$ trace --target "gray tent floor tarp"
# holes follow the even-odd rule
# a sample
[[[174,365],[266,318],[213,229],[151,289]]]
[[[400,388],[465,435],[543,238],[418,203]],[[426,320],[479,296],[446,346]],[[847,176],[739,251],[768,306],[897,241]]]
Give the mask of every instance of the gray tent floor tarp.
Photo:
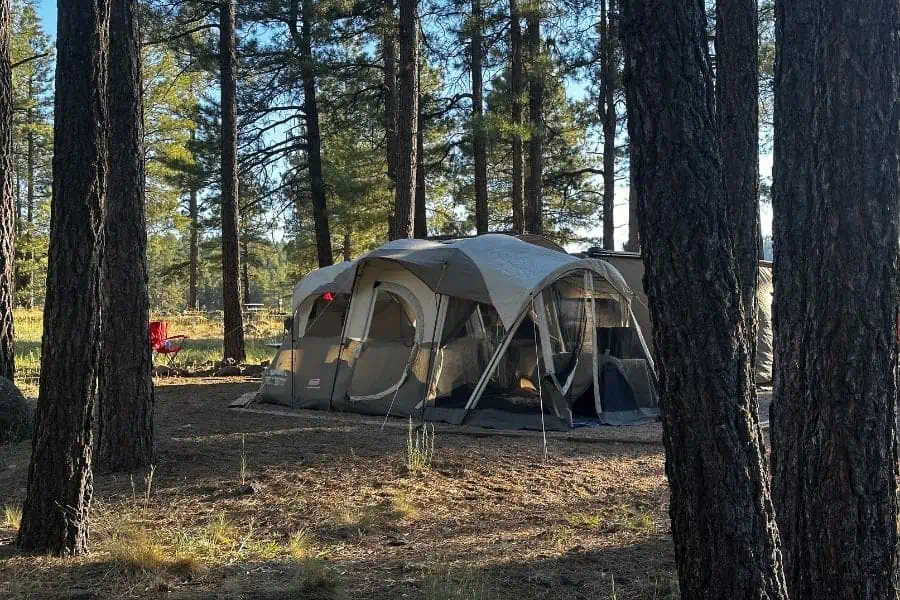
[[[396,418],[375,418],[363,414],[288,408],[283,406],[254,403],[255,392],[242,395],[231,404],[229,408],[249,414],[259,414],[278,415],[295,420],[299,428],[319,427],[325,430],[332,430],[336,425],[343,431],[365,428],[383,428],[387,435],[405,435],[409,428],[410,419]],[[656,421],[628,427],[582,427],[557,431],[548,428],[546,434],[549,440],[558,441],[596,443],[621,442],[649,444],[662,444],[662,424]],[[437,436],[446,435],[464,435],[474,437],[498,436],[534,439],[536,444],[541,442],[542,432],[530,430],[487,429],[476,424],[460,425],[441,421],[434,425]],[[771,390],[759,390],[760,422],[764,429],[768,428]],[[414,421],[414,427],[422,424]]]

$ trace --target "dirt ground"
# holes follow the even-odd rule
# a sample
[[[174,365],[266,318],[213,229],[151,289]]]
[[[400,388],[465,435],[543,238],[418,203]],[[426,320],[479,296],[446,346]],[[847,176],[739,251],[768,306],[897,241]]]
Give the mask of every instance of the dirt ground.
[[[72,559],[26,557],[13,550],[14,529],[0,529],[0,598],[184,598],[561,599],[677,599],[668,517],[662,446],[654,431],[592,430],[548,438],[549,461],[544,462],[541,435],[491,435],[484,431],[437,426],[430,466],[409,465],[425,455],[409,448],[407,423],[394,421],[382,430],[371,417],[307,411],[288,416],[229,410],[228,403],[259,385],[248,380],[163,380],[157,389],[157,457],[152,472],[96,477],[91,555]],[[30,443],[0,447],[0,506],[15,507],[23,500]]]

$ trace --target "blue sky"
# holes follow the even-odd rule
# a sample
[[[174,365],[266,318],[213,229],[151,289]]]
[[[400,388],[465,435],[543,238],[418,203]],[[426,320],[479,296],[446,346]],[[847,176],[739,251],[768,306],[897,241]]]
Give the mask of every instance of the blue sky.
[[[39,16],[43,22],[44,29],[54,40],[56,36],[56,29],[57,9],[56,0],[38,0],[37,4]]]
[[[39,16],[41,17],[45,31],[54,39],[56,35],[56,27],[57,11],[56,0],[38,0],[37,4]],[[628,208],[627,204],[628,192],[627,181],[617,185],[617,199],[614,216],[616,223],[623,224],[628,222]],[[762,226],[764,234],[769,235],[771,231],[771,207],[765,205],[762,209]],[[765,154],[760,157],[761,174],[765,177],[771,175],[771,166],[772,158],[770,154]],[[627,227],[619,227],[616,231],[616,248],[621,247],[627,239]],[[590,232],[595,235],[600,232]]]

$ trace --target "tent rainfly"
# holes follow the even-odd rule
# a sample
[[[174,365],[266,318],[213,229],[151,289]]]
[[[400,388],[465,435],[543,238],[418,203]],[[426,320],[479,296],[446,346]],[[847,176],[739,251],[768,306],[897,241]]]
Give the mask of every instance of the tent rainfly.
[[[573,257],[543,242],[500,234],[444,242],[397,239],[356,260],[318,269],[299,282],[294,291],[283,342],[265,374],[255,401],[305,408],[353,412],[510,429],[566,429],[583,424],[635,424],[659,417],[654,366],[639,325],[632,312],[633,293],[619,272],[606,261]]]

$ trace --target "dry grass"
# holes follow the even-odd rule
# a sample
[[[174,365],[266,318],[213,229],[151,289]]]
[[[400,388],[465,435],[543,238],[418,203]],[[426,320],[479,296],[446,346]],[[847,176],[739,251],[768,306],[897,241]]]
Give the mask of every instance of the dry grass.
[[[177,360],[178,366],[197,366],[221,360],[223,351],[222,343],[223,329],[222,319],[201,313],[186,315],[154,315],[151,319],[168,321],[170,335],[185,335],[189,338]],[[16,333],[16,382],[26,395],[37,396],[37,385],[40,372],[40,350],[43,327],[43,314],[41,310],[15,309],[14,314]],[[265,344],[281,341],[283,326],[281,316],[265,313],[254,317],[252,321],[245,324],[245,335],[247,350],[247,362],[253,364],[270,359],[275,352]]]
[[[467,570],[460,573],[449,571],[432,574],[426,578],[424,588],[424,600],[498,600],[502,596],[498,590],[494,590],[490,584],[480,572]]]
[[[119,530],[101,543],[101,551],[105,551],[112,563],[127,574],[134,574],[160,576],[166,572],[185,578],[201,572],[205,567],[196,555],[175,552],[155,540],[147,530],[132,528],[125,528]]]
[[[406,458],[406,465],[408,470],[413,473],[428,470],[431,466],[434,455],[435,445],[435,430],[433,424],[429,427],[427,423],[421,426],[415,426],[410,417],[408,427]]]
[[[73,559],[39,558],[16,555],[11,532],[0,530],[0,598],[74,598],[78,589],[93,598],[158,598],[163,591],[171,600],[315,598],[522,600],[610,599],[614,577],[616,600],[675,600],[671,543],[667,534],[667,497],[660,444],[581,443],[550,437],[553,461],[543,466],[540,440],[532,437],[467,436],[452,427],[438,426],[439,449],[426,470],[412,471],[407,465],[409,432],[405,421],[381,431],[360,416],[306,411],[301,418],[236,412],[226,408],[229,401],[259,385],[173,379],[158,387],[156,415],[157,455],[149,496],[144,472],[96,478],[90,555]],[[6,447],[0,455],[0,504],[17,507],[22,502],[30,448],[28,442]],[[241,490],[241,454],[252,463],[252,479],[261,485],[250,493]]]
[[[4,519],[3,523],[5,528],[16,530],[20,527],[22,515],[22,510],[20,506],[6,505],[4,508]]]

